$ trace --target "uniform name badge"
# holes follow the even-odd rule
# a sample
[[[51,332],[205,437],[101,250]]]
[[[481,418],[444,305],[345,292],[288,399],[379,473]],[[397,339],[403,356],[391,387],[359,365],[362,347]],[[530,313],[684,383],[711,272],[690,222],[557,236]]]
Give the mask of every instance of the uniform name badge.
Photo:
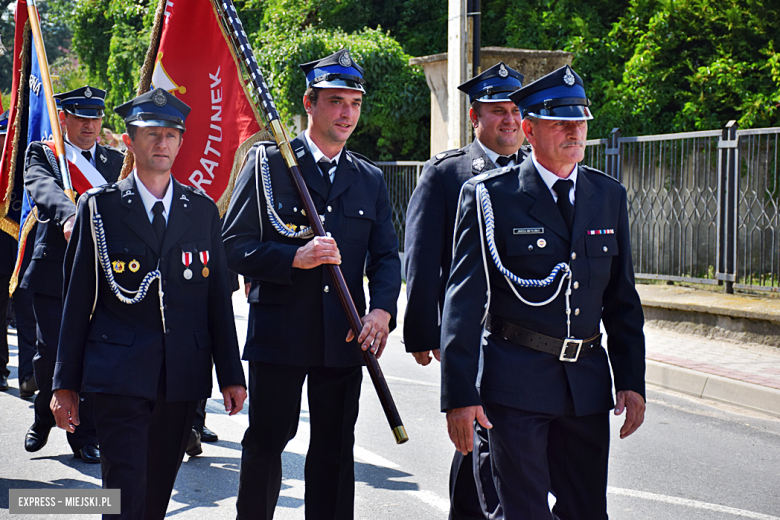
[[[209,275],[209,270],[208,266],[209,258],[209,251],[200,251],[199,254],[202,265],[203,263],[202,276],[206,279]]]
[[[182,261],[185,267],[185,269],[183,273],[183,277],[187,280],[191,279],[193,275],[192,271],[189,266],[192,262],[193,257],[191,252],[182,252]]]

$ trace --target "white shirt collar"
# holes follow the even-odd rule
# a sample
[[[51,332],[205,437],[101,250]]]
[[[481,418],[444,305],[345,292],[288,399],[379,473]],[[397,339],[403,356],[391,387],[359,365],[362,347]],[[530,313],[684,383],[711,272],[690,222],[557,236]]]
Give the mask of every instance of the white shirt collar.
[[[140,196],[143,202],[145,210],[150,221],[150,223],[153,219],[154,215],[152,211],[154,204],[160,200],[148,190],[138,176],[135,168],[133,171],[134,180]],[[163,215],[167,224],[170,212],[173,194],[173,183],[170,179],[166,192],[161,200],[162,200],[164,207]]]
[[[552,186],[561,178],[540,164],[537,159],[534,152],[532,155],[532,160],[537,170],[553,196],[553,200],[557,203],[557,195]],[[578,169],[577,164],[566,179],[572,181],[573,183],[570,193],[570,200],[573,205],[575,201],[575,197]]]
[[[311,139],[309,135],[308,129],[306,129],[303,134],[310,151],[312,153],[315,163],[319,162],[320,160],[324,158],[328,160],[337,164],[343,151],[343,147],[334,158],[329,158],[321,151]]]
[[[497,162],[497,159],[502,155],[497,153],[490,149],[486,146],[477,138],[475,138],[474,141],[479,144],[479,145],[483,150],[495,166],[500,167]],[[506,166],[513,166],[517,164],[516,160],[511,160]],[[513,154],[517,157],[518,150]]]
[[[85,151],[89,151],[91,155],[91,159],[90,162],[93,166],[96,166],[96,151],[97,141],[93,144],[91,148],[87,150],[84,150],[66,139],[66,141],[78,151],[80,152]]]

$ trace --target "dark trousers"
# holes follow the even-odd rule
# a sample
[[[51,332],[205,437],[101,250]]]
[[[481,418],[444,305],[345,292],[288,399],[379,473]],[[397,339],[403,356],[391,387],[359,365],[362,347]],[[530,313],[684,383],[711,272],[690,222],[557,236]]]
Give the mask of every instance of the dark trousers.
[[[485,412],[494,427],[489,431],[492,469],[498,495],[505,518],[511,520],[539,520],[548,519],[571,520],[607,520],[606,501],[609,436],[609,418],[607,412],[583,417],[574,416],[570,398],[563,416],[529,412],[492,403],[484,403]],[[551,514],[548,504],[548,492],[552,492],[557,500]]]
[[[36,323],[33,308],[33,294],[31,290],[17,287],[13,298],[16,318],[18,351],[18,378],[20,383],[26,378],[33,375],[33,358],[36,352]]]
[[[0,338],[0,375],[10,376],[10,372],[7,367],[9,360],[9,350],[7,336],[7,322],[6,318],[9,301],[8,287],[10,282],[10,275],[0,275],[0,315],[3,325],[3,332]],[[4,233],[2,230],[0,233]]]
[[[202,436],[205,423],[205,419],[206,413],[205,409],[207,400],[205,399],[197,402],[194,414],[192,428],[198,431]]]
[[[94,410],[100,448],[103,489],[121,489],[121,515],[103,515],[103,519],[154,520],[164,518],[175,481],[189,438],[196,402],[165,402],[165,394],[161,393],[156,399],[110,394],[95,394]]]
[[[296,434],[300,414],[302,385],[307,379],[310,414],[311,437],[305,464],[305,519],[348,520],[354,518],[354,428],[358,413],[358,403],[362,378],[362,368],[292,367],[249,361],[249,425],[242,442],[242,454],[237,506],[239,520],[271,519],[279,496],[282,477],[282,453],[286,445]]]
[[[493,480],[490,462],[490,455],[488,431],[475,421],[474,447],[472,452],[465,456],[456,451],[452,462],[450,476],[450,520],[481,520],[488,519],[497,520],[503,518]]]
[[[62,314],[62,298],[35,293],[33,297],[33,307],[37,325],[37,352],[33,360],[33,364],[36,381],[39,391],[34,402],[35,419],[32,429],[41,433],[56,426],[56,422],[49,407],[52,395],[52,381],[56,360]],[[76,428],[74,433],[67,433],[67,440],[74,452],[78,451],[83,445],[98,444],[93,413],[94,395],[82,393],[80,397],[79,414],[80,424]]]

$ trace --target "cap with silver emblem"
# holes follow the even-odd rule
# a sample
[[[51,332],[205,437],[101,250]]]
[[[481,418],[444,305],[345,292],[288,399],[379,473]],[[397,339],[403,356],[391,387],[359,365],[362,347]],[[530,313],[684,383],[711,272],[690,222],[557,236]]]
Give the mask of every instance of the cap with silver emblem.
[[[364,71],[351,57],[347,49],[341,49],[335,53],[322,59],[299,65],[306,77],[307,87],[326,88],[339,88],[355,90],[365,93],[364,85],[365,81],[363,77]]]
[[[151,127],[167,127],[185,130],[185,121],[190,111],[190,107],[164,89],[159,88],[141,95],[130,101],[114,109],[116,113],[122,117],[128,126]]]
[[[94,87],[86,86],[67,92],[55,94],[54,99],[58,102],[64,112],[81,117],[91,119],[102,118],[104,115],[106,91]]]
[[[586,95],[582,78],[567,65],[510,94],[511,100],[517,104],[521,111],[522,117],[530,116],[542,119],[557,120],[589,120],[594,119],[589,108],[591,103]]]
[[[509,94],[522,87],[522,82],[524,78],[522,74],[507,66],[502,62],[499,63],[471,79],[460,85],[458,89],[469,95],[469,99],[472,104],[474,101],[487,102],[502,102],[509,101]]]

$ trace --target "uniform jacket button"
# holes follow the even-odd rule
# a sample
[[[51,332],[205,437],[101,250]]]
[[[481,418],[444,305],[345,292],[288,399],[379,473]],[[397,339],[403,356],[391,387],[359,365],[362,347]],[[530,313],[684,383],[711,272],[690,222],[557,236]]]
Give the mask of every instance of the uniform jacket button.
[[[576,308],[574,312],[575,316],[578,316],[580,313],[580,309],[578,308]]]
[[[129,248],[125,247],[124,250],[125,253],[129,253]]]
[[[608,248],[607,246],[603,246],[603,252],[606,252],[604,253],[608,252]]]
[[[576,289],[578,289],[579,285],[578,281],[575,281],[573,284],[573,288]]]
[[[108,338],[108,336],[104,334],[104,335],[101,336],[103,340],[107,340]]]
[[[364,211],[363,210],[359,210],[359,215],[363,215],[364,213]]]
[[[533,250],[533,245],[528,245],[528,250],[531,251]]]
[[[329,286],[326,285],[324,288],[324,292],[327,292],[325,293],[329,292]]]
[[[573,252],[571,255],[571,259],[574,260],[575,260],[577,256],[576,252]]]
[[[327,209],[328,212],[332,212],[332,206],[328,206]]]

